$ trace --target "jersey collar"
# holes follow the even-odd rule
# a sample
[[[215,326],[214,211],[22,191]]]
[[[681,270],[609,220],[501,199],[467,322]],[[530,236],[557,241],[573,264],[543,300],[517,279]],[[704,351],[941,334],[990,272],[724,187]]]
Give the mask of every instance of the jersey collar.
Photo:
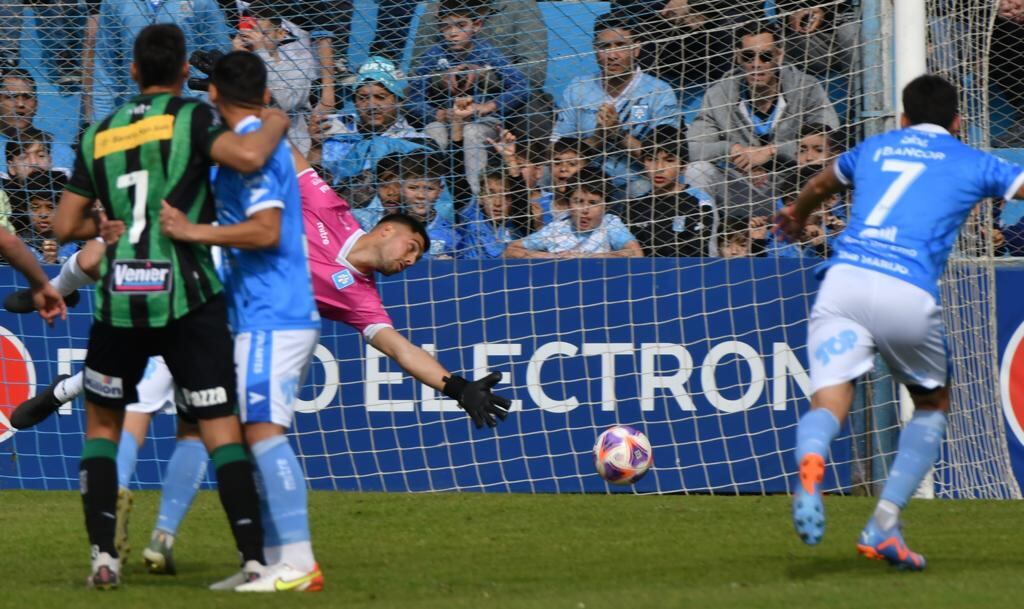
[[[938,125],[929,123],[918,123],[908,128],[929,133],[950,135],[948,130]]]
[[[258,123],[260,119],[255,115],[248,115],[236,124],[234,128],[234,132],[238,133],[242,132],[244,128],[253,123]]]

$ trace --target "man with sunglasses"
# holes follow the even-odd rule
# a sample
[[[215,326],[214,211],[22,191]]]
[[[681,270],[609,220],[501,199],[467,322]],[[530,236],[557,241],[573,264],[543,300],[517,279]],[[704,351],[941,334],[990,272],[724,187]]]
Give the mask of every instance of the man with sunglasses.
[[[838,117],[818,79],[783,63],[784,55],[777,33],[768,25],[754,22],[737,29],[734,42],[736,69],[708,89],[699,114],[689,131],[692,162],[687,171],[688,183],[713,193],[729,216],[745,218],[754,215],[772,215],[782,171],[794,165],[801,126],[808,123],[819,123],[832,128],[838,127]],[[737,188],[726,188],[727,183]]]
[[[614,187],[630,198],[642,196],[651,190],[650,184],[644,176],[640,144],[659,125],[679,126],[680,115],[677,99],[670,85],[640,70],[637,61],[640,51],[638,26],[627,17],[613,12],[596,19],[593,30],[593,42],[600,73],[575,77],[564,92],[553,133],[554,138],[581,138],[600,153],[603,168]]]

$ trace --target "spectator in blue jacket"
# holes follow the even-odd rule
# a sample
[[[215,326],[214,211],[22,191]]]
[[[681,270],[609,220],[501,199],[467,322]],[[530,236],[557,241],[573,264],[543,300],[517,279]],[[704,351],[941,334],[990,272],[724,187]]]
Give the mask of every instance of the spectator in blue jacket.
[[[678,126],[680,116],[677,99],[669,84],[645,73],[636,66],[639,53],[639,32],[636,25],[621,15],[610,13],[597,19],[593,28],[594,46],[600,73],[575,77],[564,92],[554,130],[555,138],[583,138],[589,145],[604,153],[603,168],[616,188],[624,191],[628,198],[641,196],[650,190],[650,183],[645,179],[639,157],[641,140],[655,127],[661,125]]]
[[[458,227],[460,235],[460,257],[470,259],[501,258],[509,243],[526,237],[531,231],[533,223],[533,213],[530,208],[528,190],[523,179],[514,177],[503,168],[492,168],[485,172],[481,181],[481,192],[460,213],[462,221]]]
[[[408,110],[414,119],[425,125],[425,131],[442,149],[446,149],[450,140],[451,116],[456,100],[472,99],[475,119],[465,125],[464,144],[466,175],[474,194],[478,191],[480,174],[487,165],[487,141],[496,138],[504,118],[528,101],[530,90],[526,76],[511,64],[499,50],[475,36],[483,26],[488,4],[485,0],[442,0],[438,11],[442,41],[426,51],[413,73]]]
[[[228,50],[231,46],[231,34],[222,11],[215,0],[190,0],[186,1],[164,0],[137,1],[133,0],[103,0],[100,9],[95,49],[92,89],[84,91],[91,100],[93,117],[105,116],[136,94],[137,87],[130,77],[133,43],[138,33],[145,27],[154,23],[175,23],[185,33],[187,49],[191,52],[198,51]]]

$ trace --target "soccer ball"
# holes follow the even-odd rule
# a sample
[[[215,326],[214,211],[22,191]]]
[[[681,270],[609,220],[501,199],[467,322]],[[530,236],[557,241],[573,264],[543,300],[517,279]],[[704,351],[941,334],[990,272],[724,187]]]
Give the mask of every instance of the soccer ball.
[[[648,439],[641,431],[629,426],[615,426],[604,431],[598,438],[593,450],[597,473],[608,482],[619,485],[625,485],[634,483],[644,476],[653,463],[652,449]]]

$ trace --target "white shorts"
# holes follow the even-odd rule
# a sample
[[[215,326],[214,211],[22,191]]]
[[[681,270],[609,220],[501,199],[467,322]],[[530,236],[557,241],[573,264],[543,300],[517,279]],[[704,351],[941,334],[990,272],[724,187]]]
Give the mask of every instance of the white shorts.
[[[170,372],[166,365],[162,356],[150,357],[142,378],[137,385],[138,402],[126,405],[126,411],[148,414],[155,414],[162,411],[170,413],[175,412],[175,386]]]
[[[940,308],[932,295],[920,288],[897,278],[872,270],[841,264],[830,268],[820,286],[810,319],[808,332],[811,390],[815,392],[822,388],[851,381],[872,369],[876,352],[885,358],[897,382],[930,390],[945,386],[949,370],[944,329]]]
[[[315,329],[243,332],[236,335],[234,356],[238,382],[239,404],[242,423],[271,422],[287,428],[291,425],[295,404],[307,370],[319,338],[319,330]]]

